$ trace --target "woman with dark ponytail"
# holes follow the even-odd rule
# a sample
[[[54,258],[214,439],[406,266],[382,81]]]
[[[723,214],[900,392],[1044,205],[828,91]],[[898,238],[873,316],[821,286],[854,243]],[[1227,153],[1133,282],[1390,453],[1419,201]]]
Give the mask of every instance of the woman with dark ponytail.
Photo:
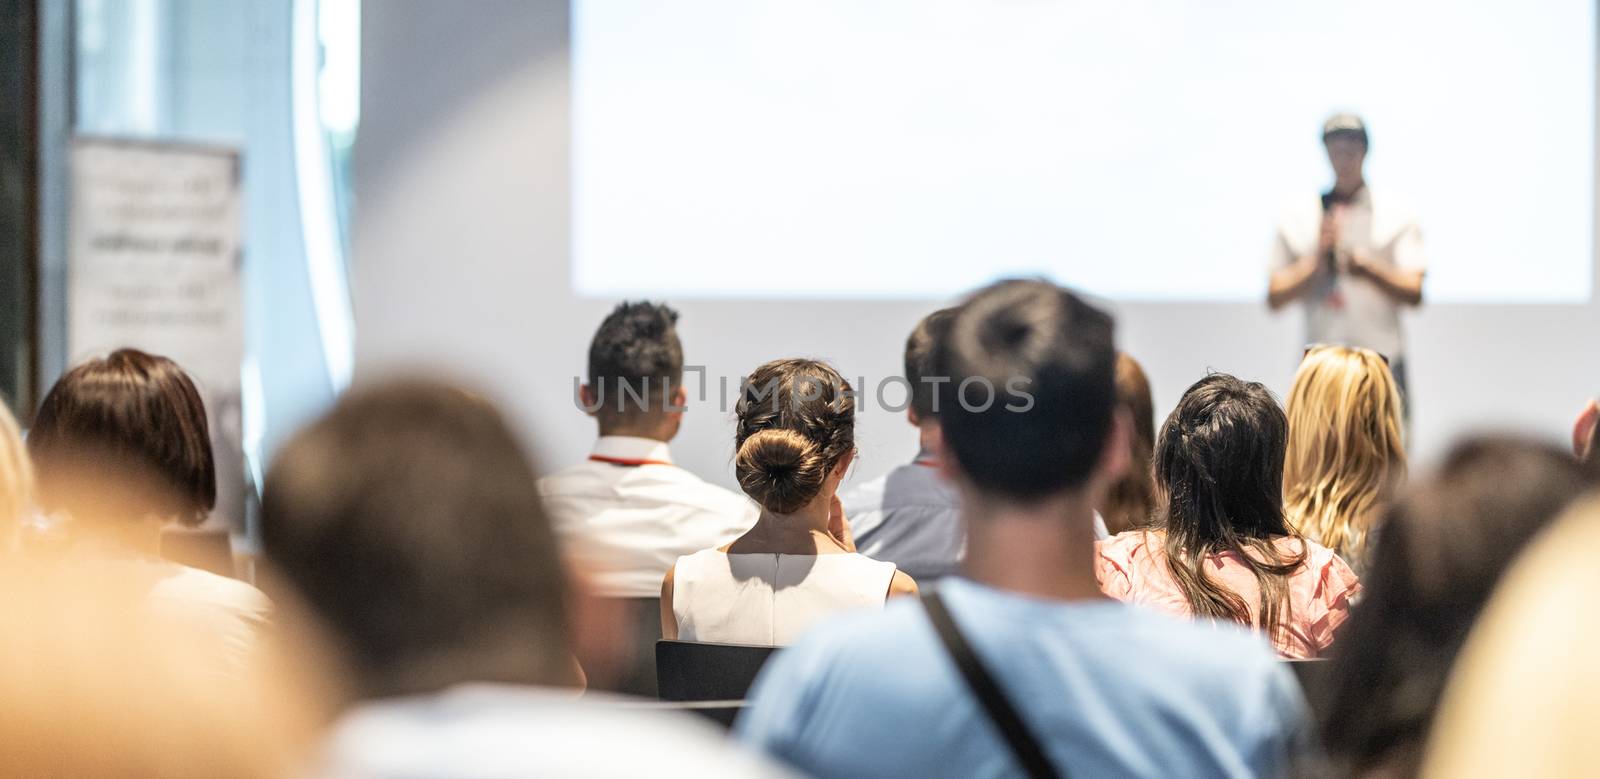
[[[663,582],[661,608],[664,637],[703,642],[785,646],[819,618],[848,607],[881,606],[888,595],[916,593],[916,584],[892,565],[857,554],[836,492],[855,454],[854,432],[855,398],[849,385],[832,367],[817,361],[790,358],[761,365],[745,382],[737,405],[736,474],[742,490],[761,506],[760,518],[752,529],[728,545],[679,558]]]
[[[1315,658],[1327,650],[1361,586],[1352,570],[1331,550],[1299,536],[1284,519],[1282,485],[1287,435],[1286,414],[1263,385],[1215,373],[1192,385],[1163,425],[1155,453],[1154,472],[1157,490],[1156,530],[1123,534],[1099,545],[1099,580],[1104,591],[1122,600],[1144,603],[1178,614],[1239,623],[1267,635],[1281,655],[1291,658]]]

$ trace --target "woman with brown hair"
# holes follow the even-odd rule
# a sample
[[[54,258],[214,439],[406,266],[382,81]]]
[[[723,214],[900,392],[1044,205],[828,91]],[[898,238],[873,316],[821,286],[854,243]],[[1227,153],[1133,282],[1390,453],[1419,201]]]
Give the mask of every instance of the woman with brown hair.
[[[881,606],[888,595],[916,593],[916,583],[890,563],[876,561],[857,553],[836,492],[854,457],[855,400],[849,384],[832,367],[814,360],[788,359],[762,364],[745,382],[737,405],[736,472],[741,488],[762,507],[755,527],[727,545],[680,558],[664,579],[661,604],[663,637],[714,643],[786,645],[818,619],[838,610],[862,606]]]
[[[1287,422],[1283,411],[1263,385],[1216,373],[1192,385],[1163,426],[1154,457],[1158,495],[1157,530],[1122,535],[1099,545],[1099,579],[1104,592],[1122,600],[1149,604],[1172,613],[1239,623],[1264,633],[1283,657],[1316,658],[1333,642],[1335,632],[1348,616],[1350,598],[1360,591],[1357,577],[1330,549],[1299,537],[1284,520],[1281,491]]]
[[[1338,346],[1321,346],[1308,349],[1286,400],[1289,424],[1288,451],[1284,472],[1285,515],[1299,533],[1336,551],[1359,574],[1364,572],[1383,509],[1405,478],[1407,463],[1402,432],[1404,428],[1399,391],[1385,360],[1374,351]]]
[[[1153,402],[1150,384],[1139,362],[1126,353],[1118,352],[1115,379],[1117,407],[1131,417],[1129,440],[1130,461],[1127,469],[1105,498],[1100,512],[1109,534],[1113,535],[1148,525],[1155,507],[1154,488],[1151,471],[1155,435]]]
[[[262,592],[242,581],[160,559],[161,532],[169,525],[196,526],[205,520],[217,501],[214,458],[204,406],[192,379],[172,360],[133,349],[120,349],[105,357],[90,360],[66,372],[45,396],[28,436],[27,447],[35,465],[39,508],[61,523],[72,540],[68,558],[99,569],[112,564],[156,572],[149,601],[212,620],[215,630],[226,635],[242,663],[272,607]]]

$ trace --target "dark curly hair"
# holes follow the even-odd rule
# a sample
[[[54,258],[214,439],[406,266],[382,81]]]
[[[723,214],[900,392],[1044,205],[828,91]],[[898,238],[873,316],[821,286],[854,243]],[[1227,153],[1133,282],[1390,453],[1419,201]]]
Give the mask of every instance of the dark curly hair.
[[[665,304],[646,301],[631,301],[619,304],[603,321],[593,337],[588,354],[588,381],[597,398],[596,415],[603,421],[626,419],[663,411],[672,398],[668,388],[681,382],[683,370],[683,351],[676,329],[678,313]]]

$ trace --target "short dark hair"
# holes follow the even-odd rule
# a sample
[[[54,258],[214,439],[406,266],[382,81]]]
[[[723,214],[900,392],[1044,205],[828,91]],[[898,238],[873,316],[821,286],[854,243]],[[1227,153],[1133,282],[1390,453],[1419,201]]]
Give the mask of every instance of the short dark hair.
[[[678,313],[667,305],[648,301],[631,301],[618,304],[600,325],[591,342],[588,357],[588,382],[597,396],[599,407],[596,412],[601,418],[631,418],[639,415],[663,411],[671,398],[666,386],[681,383],[683,368],[683,351],[676,329]]]
[[[1113,415],[1115,355],[1113,319],[1069,290],[1041,280],[1007,280],[980,290],[959,307],[943,338],[936,339],[932,367],[936,374],[950,380],[939,385],[940,419],[944,437],[961,468],[977,489],[1012,498],[1033,499],[1084,484],[1105,449]],[[1030,397],[1008,400],[1007,394]]]
[[[924,381],[926,377],[933,375],[930,371],[935,342],[946,332],[957,311],[953,307],[934,311],[920,320],[907,339],[903,357],[904,377],[910,386],[909,393],[910,407],[920,419],[930,420],[936,417],[936,385]]]
[[[189,525],[202,523],[216,503],[216,469],[204,403],[191,378],[173,360],[126,347],[80,364],[63,375],[44,398],[27,438],[28,451],[34,461],[40,505],[47,510],[63,509],[74,514],[99,514],[94,519],[152,515],[172,518]]]
[[[530,463],[501,414],[489,402],[454,387],[420,380],[399,381],[349,392],[328,415],[284,443],[264,482],[262,536],[265,557],[340,640],[355,671],[360,692],[369,698],[423,693],[470,681],[549,685],[564,680],[572,668],[565,575]]]
[[[816,497],[830,469],[855,448],[854,427],[856,404],[852,387],[834,368],[820,361],[805,359],[784,359],[762,364],[744,381],[736,408],[736,476],[743,490],[766,510],[781,515],[794,513]]]
[[[1327,674],[1307,692],[1321,715],[1323,739],[1339,775],[1359,775],[1383,766],[1398,775],[1415,775],[1454,660],[1501,578],[1528,543],[1552,524],[1569,506],[1600,483],[1595,467],[1574,461],[1568,452],[1542,442],[1505,436],[1467,438],[1448,452],[1434,477],[1412,484],[1388,511],[1364,586],[1364,596],[1342,632]]]

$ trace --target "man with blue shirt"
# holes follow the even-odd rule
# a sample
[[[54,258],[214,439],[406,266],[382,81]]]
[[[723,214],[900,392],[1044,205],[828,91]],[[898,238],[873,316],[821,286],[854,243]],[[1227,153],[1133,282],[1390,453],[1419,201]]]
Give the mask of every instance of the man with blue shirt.
[[[736,731],[741,739],[815,776],[851,777],[1028,775],[1249,777],[1281,775],[1306,728],[1305,706],[1294,680],[1264,641],[1234,626],[1194,624],[1102,596],[1094,576],[1094,505],[1125,468],[1128,420],[1114,413],[1112,319],[1066,290],[1040,281],[1006,281],[984,289],[963,304],[935,345],[931,369],[941,376],[939,466],[959,490],[969,537],[962,575],[941,582],[936,599],[898,599],[879,613],[849,615],[825,624],[774,658],[758,681]],[[946,629],[935,629],[932,614],[948,614]]]

